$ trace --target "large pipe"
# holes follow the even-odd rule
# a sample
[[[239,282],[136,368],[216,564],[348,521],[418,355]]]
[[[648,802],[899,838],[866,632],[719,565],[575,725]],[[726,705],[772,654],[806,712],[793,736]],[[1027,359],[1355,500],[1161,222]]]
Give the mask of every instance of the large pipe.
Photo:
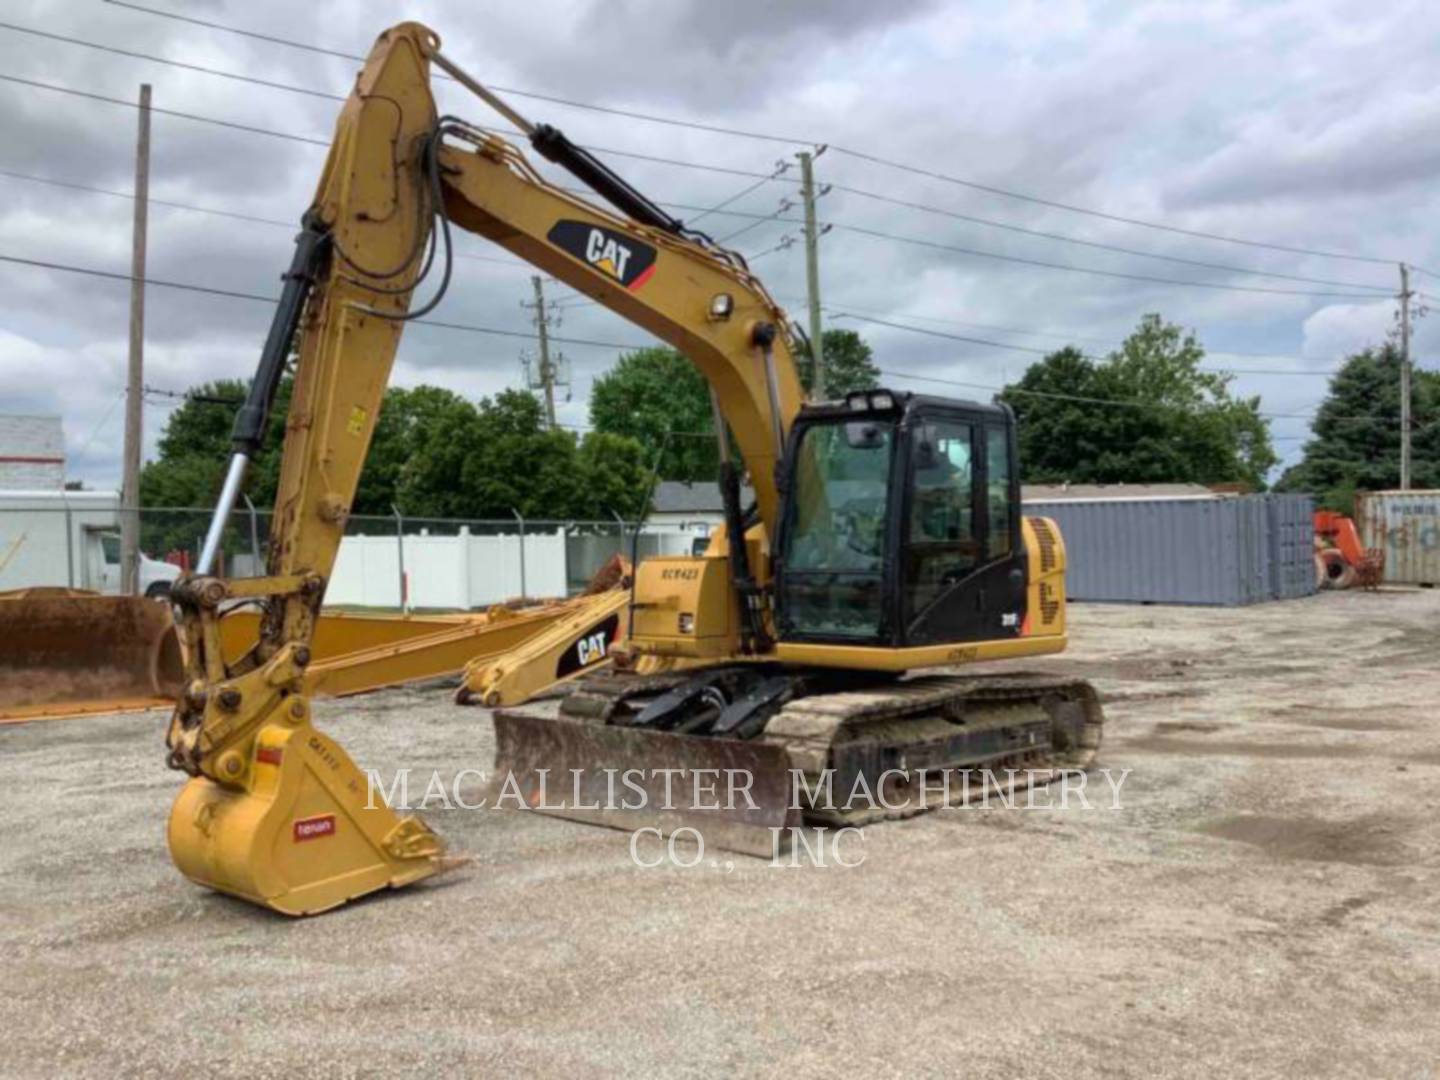
[[[245,453],[236,451],[231,457],[222,489],[209,525],[195,573],[203,576],[213,572],[224,532],[239,495],[248,468],[249,458]]]
[[[287,360],[310,292],[329,251],[329,233],[325,226],[308,213],[297,238],[291,266],[284,276],[282,291],[246,401],[237,413],[232,436],[234,451],[229,463],[224,484],[209,526],[196,569],[197,576],[213,573],[224,532],[238,499],[249,463],[261,449],[276,391],[284,374]]]

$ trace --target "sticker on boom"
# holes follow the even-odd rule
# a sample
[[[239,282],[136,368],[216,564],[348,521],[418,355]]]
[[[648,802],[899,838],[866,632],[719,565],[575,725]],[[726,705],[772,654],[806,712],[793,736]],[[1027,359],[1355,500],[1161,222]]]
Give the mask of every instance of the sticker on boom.
[[[628,290],[637,291],[652,275],[655,267],[656,249],[638,242],[617,231],[576,220],[560,220],[552,227],[546,237],[552,244],[618,282]]]
[[[619,628],[619,615],[614,614],[588,629],[558,660],[556,674],[557,678],[564,678],[586,668],[599,663],[608,657],[610,648],[615,641]]]
[[[317,816],[293,821],[293,841],[298,842],[312,840],[336,834],[336,820],[333,814]]]

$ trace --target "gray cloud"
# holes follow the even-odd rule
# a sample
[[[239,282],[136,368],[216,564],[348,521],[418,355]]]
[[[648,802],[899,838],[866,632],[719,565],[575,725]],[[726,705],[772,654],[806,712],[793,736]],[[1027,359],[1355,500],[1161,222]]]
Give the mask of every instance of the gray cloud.
[[[1117,8],[1064,1],[979,4],[560,2],[490,5],[433,0],[421,6],[453,58],[492,83],[837,143],[990,184],[1189,228],[1440,263],[1430,224],[1436,216],[1433,54],[1438,18],[1429,5],[1285,2],[1237,7],[1140,3]],[[1384,338],[1390,304],[1187,289],[1069,274],[836,232],[823,239],[822,278],[829,306],[1119,339],[1149,310],[1196,329],[1207,345],[1264,354],[1264,359],[1212,358],[1236,366],[1324,372],[1347,351]],[[111,485],[118,471],[128,288],[118,283],[0,264],[0,410],[63,412],[77,475]],[[156,105],[323,140],[333,127],[337,104],[0,31],[0,71],[131,100],[141,80],[153,83]],[[297,220],[312,192],[324,149],[167,116],[156,116],[153,191],[157,197],[287,221]],[[830,151],[817,161],[820,178],[967,213],[1153,252],[1311,276],[1390,284],[1393,269],[1230,246],[1104,222],[886,169]],[[341,94],[357,65],[80,0],[14,0],[5,16],[16,23]],[[124,191],[131,185],[135,111],[0,82],[0,168]],[[260,303],[149,289],[147,380],[177,389],[212,377],[247,377],[270,314]],[[0,252],[122,272],[128,269],[130,202],[0,178]],[[289,253],[289,229],[154,207],[150,275],[273,296]],[[1176,278],[1262,282],[1015,235],[833,192],[821,202],[821,218],[1025,258]],[[515,105],[593,145],[765,172],[794,147],[645,123],[517,97]],[[397,382],[434,381],[475,396],[518,383],[521,340],[412,326],[397,357]],[[358,1],[206,0],[186,12],[344,50],[364,53],[386,14]],[[887,370],[991,386],[1020,374],[1028,354],[860,324]],[[529,268],[463,260],[439,319],[524,332]],[[612,157],[612,163],[653,197],[704,207],[750,184],[746,178]],[[1306,412],[1324,394],[1324,377],[1242,376],[1236,386],[1278,413]],[[601,308],[568,309],[560,335],[624,342],[645,337]],[[588,385],[614,361],[615,350],[569,345],[576,391],[561,418],[582,424]],[[803,267],[797,246],[756,262],[775,295],[802,311]],[[794,171],[731,207],[765,215],[794,190]],[[1043,348],[1061,339],[925,322],[947,332]],[[795,225],[768,221],[735,241],[749,254],[772,248]],[[444,107],[489,122],[494,118],[453,84],[436,84]],[[1425,321],[1416,336],[1423,365],[1440,342]],[[719,236],[747,219],[714,215],[704,223]],[[167,408],[146,409],[151,447]],[[1277,435],[1303,434],[1304,420],[1276,420]],[[469,237],[463,251],[502,254]],[[896,384],[942,391],[942,385],[896,378]]]

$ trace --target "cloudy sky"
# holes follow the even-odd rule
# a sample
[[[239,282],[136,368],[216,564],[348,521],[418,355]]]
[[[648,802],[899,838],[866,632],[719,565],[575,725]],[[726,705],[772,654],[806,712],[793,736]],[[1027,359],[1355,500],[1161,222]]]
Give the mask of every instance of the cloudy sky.
[[[365,53],[378,30],[405,17],[426,21],[444,37],[446,54],[491,85],[779,137],[776,141],[655,123],[514,95],[511,104],[587,145],[686,162],[666,165],[612,154],[610,163],[658,201],[705,208],[735,197],[810,143],[831,145],[816,162],[819,179],[837,186],[821,200],[823,297],[835,325],[861,328],[895,387],[947,391],[919,376],[975,384],[949,393],[979,397],[1020,373],[1033,354],[836,318],[847,313],[1035,349],[1075,342],[1099,354],[1151,311],[1196,330],[1214,365],[1239,369],[1238,390],[1262,395],[1282,457],[1293,461],[1331,370],[1347,351],[1381,341],[1394,319],[1394,290],[1399,260],[1439,269],[1440,164],[1440,8],[1418,2],[1130,3],[1021,2],[608,0],[385,3],[374,0],[135,0],[148,8],[346,53]],[[317,140],[328,139],[338,103],[25,33],[28,29],[321,92],[345,94],[356,63],[97,0],[6,0],[0,22],[0,255],[127,273],[132,200],[56,184],[131,192],[136,110],[15,80],[133,101],[141,81],[153,84],[156,107]],[[293,229],[313,189],[324,147],[193,119],[155,115],[151,198],[265,221],[153,205],[149,238],[150,278],[274,296]],[[128,310],[127,283],[0,261],[0,412],[63,414],[72,476],[100,488],[118,485]],[[146,383],[173,392],[214,377],[249,377],[272,310],[264,303],[151,287],[147,296]],[[792,167],[702,222],[750,255],[776,295],[803,318],[803,249],[793,241],[797,169]],[[408,329],[394,376],[397,384],[435,383],[477,397],[521,382],[520,339],[418,326]],[[437,319],[515,332],[528,330],[529,267],[467,236],[458,279]],[[623,343],[647,339],[604,309],[578,304],[564,313],[558,336]],[[584,425],[590,382],[616,360],[615,348],[569,345],[574,387],[561,421]],[[1232,243],[1117,221],[1114,216],[1287,248],[1370,257],[1370,262]],[[442,108],[490,123],[484,107],[453,84],[438,84]],[[1432,368],[1440,337],[1440,316],[1418,323],[1417,362]],[[147,456],[174,401],[156,396],[145,408]],[[1231,288],[1206,288],[1036,266],[1033,262]],[[859,153],[917,167],[950,181],[868,161]],[[1440,295],[1440,278],[1417,276],[1416,287]]]

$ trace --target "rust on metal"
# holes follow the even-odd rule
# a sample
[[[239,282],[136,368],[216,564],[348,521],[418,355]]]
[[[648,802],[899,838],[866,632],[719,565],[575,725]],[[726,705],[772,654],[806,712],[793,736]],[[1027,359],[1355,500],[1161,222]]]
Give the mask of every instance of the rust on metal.
[[[0,595],[0,720],[11,722],[79,714],[165,706],[179,693],[182,675],[179,647],[168,606],[146,598],[107,596],[64,589],[29,589]]]
[[[691,828],[701,836],[706,846],[766,857],[801,823],[800,808],[792,797],[789,756],[784,747],[751,741],[698,737],[570,720],[556,715],[551,701],[514,710],[495,713],[496,763],[490,787],[490,804],[504,807],[507,796],[542,814],[629,831],[652,828],[667,836]]]

